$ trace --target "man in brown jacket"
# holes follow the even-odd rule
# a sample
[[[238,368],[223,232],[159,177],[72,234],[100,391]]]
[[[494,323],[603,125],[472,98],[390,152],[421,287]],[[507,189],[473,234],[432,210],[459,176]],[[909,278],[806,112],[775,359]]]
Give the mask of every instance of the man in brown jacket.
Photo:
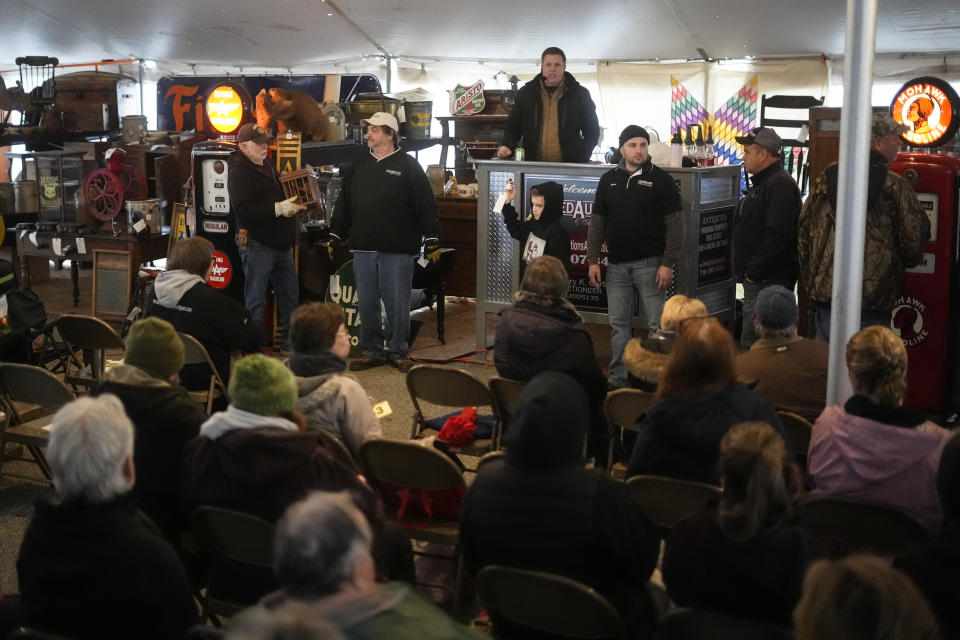
[[[828,362],[828,345],[824,342],[807,339],[797,335],[798,311],[794,293],[779,284],[762,289],[758,296],[753,321],[758,338],[749,351],[739,355],[737,363],[740,374],[745,381],[757,383],[755,390],[766,398],[774,407],[796,413],[814,422],[825,406]]]
[[[930,224],[909,182],[889,169],[889,163],[895,159],[900,146],[900,134],[908,129],[895,121],[888,113],[873,116],[869,174],[861,310],[861,328],[871,325],[889,326],[893,307],[902,290],[902,280],[905,269],[919,264],[929,237]],[[816,180],[799,217],[798,250],[800,277],[816,307],[817,338],[827,342],[829,338],[832,291],[838,179],[838,164],[833,162]]]

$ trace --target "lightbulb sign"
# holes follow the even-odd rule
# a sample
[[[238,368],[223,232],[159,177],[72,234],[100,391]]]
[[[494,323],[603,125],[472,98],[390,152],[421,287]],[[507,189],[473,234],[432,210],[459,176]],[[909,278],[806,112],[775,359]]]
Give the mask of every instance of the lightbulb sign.
[[[226,135],[232,133],[241,125],[244,111],[243,100],[234,88],[228,85],[221,85],[212,90],[206,99],[206,113],[208,120],[215,130]]]
[[[914,79],[906,83],[895,95],[891,108],[892,115],[895,121],[910,128],[901,137],[909,144],[916,147],[934,147],[944,144],[954,136],[960,126],[960,99],[950,84],[938,78],[924,76]]]

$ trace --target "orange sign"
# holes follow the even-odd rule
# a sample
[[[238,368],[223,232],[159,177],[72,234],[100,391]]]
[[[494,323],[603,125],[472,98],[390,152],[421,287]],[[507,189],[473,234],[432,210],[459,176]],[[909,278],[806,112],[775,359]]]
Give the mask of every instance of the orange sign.
[[[241,124],[244,111],[242,99],[235,89],[227,85],[219,85],[206,98],[206,113],[208,121],[219,133],[229,134],[235,131]]]
[[[916,147],[931,147],[940,145],[952,138],[960,124],[960,114],[954,112],[960,105],[957,94],[949,84],[937,78],[929,77],[920,77],[906,83],[897,93],[891,106],[892,116],[897,122],[908,126],[910,130],[902,134],[902,138],[909,144]]]

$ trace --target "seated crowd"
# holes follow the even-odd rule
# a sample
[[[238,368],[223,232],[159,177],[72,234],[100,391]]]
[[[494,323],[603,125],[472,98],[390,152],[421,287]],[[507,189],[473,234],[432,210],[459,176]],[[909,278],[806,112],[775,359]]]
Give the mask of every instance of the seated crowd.
[[[562,263],[547,255],[529,263],[513,305],[501,312],[494,359],[499,375],[526,382],[504,430],[503,451],[484,461],[459,504],[459,550],[465,574],[476,578],[486,567],[501,566],[556,574],[590,587],[613,606],[631,638],[655,638],[659,623],[676,605],[791,630],[801,640],[948,638],[960,633],[960,592],[952,579],[960,563],[960,439],[904,405],[907,354],[897,335],[882,326],[861,330],[847,344],[846,361],[854,393],[842,406],[825,407],[826,349],[797,335],[797,307],[792,291],[774,286],[759,292],[753,322],[760,340],[738,355],[733,337],[699,300],[677,296],[667,301],[658,332],[628,344],[624,356],[633,384],[656,396],[639,423],[623,482],[602,471],[609,429],[601,418],[606,386],[590,334],[566,296],[567,276]],[[451,615],[465,613],[462,601],[449,614],[418,592],[410,533],[392,521],[375,484],[326,447],[324,438],[337,438],[355,459],[383,434],[366,390],[346,369],[350,346],[342,309],[333,304],[307,303],[291,314],[287,362],[258,352],[229,363],[232,350],[256,350],[263,338],[245,329],[246,315],[237,314],[236,341],[221,345],[217,365],[229,380],[226,407],[209,415],[180,384],[185,306],[198,313],[213,299],[200,274],[209,246],[183,241],[154,303],[166,310],[131,326],[122,360],[87,395],[64,406],[53,416],[47,453],[56,496],[38,503],[16,561],[21,594],[0,599],[0,624],[22,625],[69,638],[184,638],[205,622],[204,594],[214,567],[226,571],[235,601],[246,607],[210,638],[481,638],[485,634]],[[843,496],[897,508],[921,521],[931,536],[895,559],[856,555],[807,529],[801,516],[808,493]],[[274,526],[273,568],[218,564],[207,552],[192,515],[203,505],[247,513]],[[656,525],[633,493],[633,477],[653,475],[720,488],[672,526]],[[792,451],[777,410],[791,411],[812,421],[809,451]],[[545,638],[495,608],[488,614],[497,638]],[[429,521],[429,498],[422,492],[419,499]]]

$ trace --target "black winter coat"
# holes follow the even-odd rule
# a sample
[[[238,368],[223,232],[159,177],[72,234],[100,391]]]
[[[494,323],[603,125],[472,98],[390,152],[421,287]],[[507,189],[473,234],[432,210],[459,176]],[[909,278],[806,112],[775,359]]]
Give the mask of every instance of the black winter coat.
[[[677,395],[663,399],[648,411],[636,440],[627,471],[627,477],[644,474],[659,475],[718,484],[717,469],[720,441],[732,426],[745,421],[764,421],[783,434],[782,424],[774,408],[761,396],[741,383],[721,390],[692,395]]]
[[[253,164],[239,149],[228,156],[228,190],[231,208],[236,214],[239,227],[247,230],[248,238],[272,248],[282,251],[290,249],[296,237],[296,219],[292,217],[276,217],[274,203],[284,200],[285,196],[275,169],[269,158],[260,166]],[[268,177],[264,172],[263,167],[267,167],[272,176]]]
[[[150,386],[103,379],[92,389],[93,396],[108,393],[116,395],[122,401],[126,413],[134,425],[134,460],[136,471],[136,483],[134,489],[140,507],[157,525],[174,546],[179,546],[181,533],[189,526],[190,515],[180,491],[181,463],[186,444],[198,435],[200,426],[207,418],[204,409],[179,385],[155,384]]]
[[[256,352],[263,343],[263,331],[250,322],[247,310],[233,298],[201,281],[186,291],[173,307],[166,307],[158,303],[155,284],[155,294],[148,309],[147,315],[161,318],[171,323],[177,331],[193,336],[206,348],[216,368],[225,382],[229,380],[231,351]],[[204,381],[204,389],[210,380],[208,375]]]
[[[531,219],[521,221],[515,208],[509,203],[504,206],[502,212],[504,222],[511,236],[520,242],[521,257],[520,274],[522,279],[526,264],[522,259],[528,237],[532,233],[545,241],[544,254],[557,258],[569,273],[570,263],[570,241],[569,234],[562,223],[564,194],[562,185],[555,182],[546,182],[537,185],[544,197],[544,207],[539,220]]]
[[[657,562],[659,538],[650,522],[628,496],[626,488],[595,469],[585,469],[579,457],[588,420],[586,398],[572,378],[556,372],[542,373],[526,385],[506,436],[507,446],[505,459],[492,462],[482,468],[466,495],[461,522],[461,540],[466,567],[472,574],[492,564],[552,572],[583,582],[597,589],[622,613],[634,630],[644,627],[644,617],[649,614],[642,591]]]
[[[938,535],[928,542],[915,548],[895,561],[895,566],[906,573],[913,580],[929,603],[938,621],[944,638],[960,638],[960,588],[958,588],[956,577],[960,571],[960,522],[947,520]]]
[[[125,640],[131,637],[161,640],[183,637],[186,630],[196,622],[196,607],[185,571],[175,551],[151,522],[137,510],[135,498],[128,494],[107,503],[96,505],[75,501],[59,504],[40,502],[25,533],[17,562],[19,589],[22,594],[26,626],[80,640]]]
[[[529,297],[522,291],[517,293],[517,303],[500,311],[494,348],[495,365],[499,376],[526,382],[542,371],[558,371],[567,374],[580,384],[588,396],[592,411],[600,407],[606,394],[606,379],[597,363],[592,337],[586,329],[580,316],[569,302],[549,306],[530,301]]]
[[[664,583],[673,602],[679,606],[708,610],[733,617],[754,620],[788,628],[792,627],[792,612],[800,597],[803,579],[810,562],[818,553],[817,546],[796,521],[766,528],[746,540],[739,541],[727,536],[718,522],[716,508],[707,508],[675,526],[666,543],[663,565]]]
[[[588,91],[570,73],[564,72],[564,94],[560,97],[558,108],[558,133],[563,162],[587,162],[599,139],[600,131],[595,105]],[[502,144],[513,150],[519,146],[524,148],[526,161],[538,161],[542,115],[541,83],[542,73],[538,75],[519,89],[505,128]]]
[[[736,274],[740,282],[747,276],[753,282],[781,283],[791,288],[796,281],[798,272],[797,246],[798,238],[798,219],[802,204],[799,190],[795,180],[776,162],[752,176],[752,186],[740,201],[734,224],[734,262]]]

